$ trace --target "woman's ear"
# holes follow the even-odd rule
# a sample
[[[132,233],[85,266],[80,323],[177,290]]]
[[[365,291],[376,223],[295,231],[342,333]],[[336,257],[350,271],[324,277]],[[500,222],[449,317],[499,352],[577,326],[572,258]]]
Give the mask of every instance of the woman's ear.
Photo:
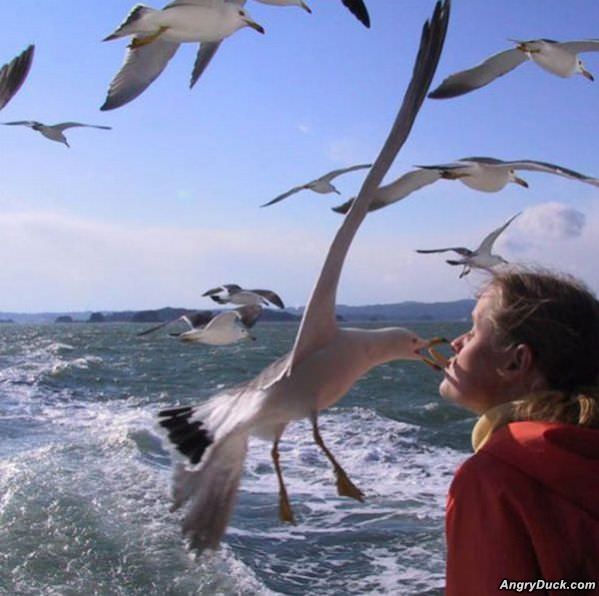
[[[530,371],[533,367],[533,356],[531,348],[526,344],[519,344],[510,350],[510,356],[506,367],[508,372],[517,373],[525,373]]]

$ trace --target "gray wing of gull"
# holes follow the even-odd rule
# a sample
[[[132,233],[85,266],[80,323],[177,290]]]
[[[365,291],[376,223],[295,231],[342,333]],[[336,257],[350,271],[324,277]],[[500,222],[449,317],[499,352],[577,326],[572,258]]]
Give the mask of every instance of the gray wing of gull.
[[[378,189],[375,194],[369,207],[369,211],[373,211],[379,209],[404,198],[413,192],[440,179],[441,175],[440,170],[432,167],[415,170],[402,176],[395,181]],[[352,199],[332,209],[340,213],[346,213],[355,199]]]
[[[599,186],[599,179],[591,177],[573,170],[560,166],[546,162],[530,160],[517,160],[513,161],[504,161],[501,165],[520,170],[537,171],[549,173],[576,180],[590,184],[595,186]]]
[[[183,315],[181,318],[189,325],[191,329],[196,329],[201,327],[207,324],[214,318],[215,314],[211,311],[199,311],[188,315]]]
[[[430,249],[417,249],[416,252],[422,254],[426,254],[439,253],[451,251],[455,252],[460,255],[466,257],[472,256],[474,253],[473,251],[465,247],[446,247],[448,248]]]
[[[10,122],[5,122],[2,124],[7,125],[23,125],[29,127],[33,127],[37,125],[41,125],[41,123],[37,121],[12,121]]]
[[[370,18],[366,6],[362,0],[342,0],[342,2],[363,25],[368,28],[370,27]]]
[[[462,95],[491,83],[494,80],[512,70],[528,59],[526,54],[522,51],[517,49],[511,49],[491,56],[478,65],[470,69],[453,74],[444,79],[440,86],[427,95],[429,98],[440,99],[450,98]]]
[[[80,127],[88,127],[107,130],[111,130],[111,127],[102,125],[94,125],[75,122],[66,122],[62,123],[51,125],[51,128],[61,131],[71,128]]]
[[[158,39],[151,43],[137,48],[128,48],[123,65],[110,84],[106,100],[100,109],[105,111],[121,107],[138,96],[159,76],[178,49],[179,44]]]
[[[262,207],[269,206],[278,202],[302,190],[308,189],[310,182],[299,186],[297,186],[280,195],[279,195],[270,201],[260,206]]]
[[[235,309],[238,314],[241,321],[245,327],[249,328],[253,327],[256,322],[262,313],[263,309],[260,305],[245,305],[236,309]]]
[[[201,43],[196,58],[194,65],[190,82],[190,88],[193,88],[199,78],[207,67],[217,51],[222,41],[217,42],[207,42]]]
[[[520,213],[518,213],[511,217],[508,221],[485,237],[478,248],[474,252],[478,254],[491,254],[492,249],[493,245],[499,236],[510,224],[514,219],[520,215]]]
[[[8,103],[17,92],[24,82],[29,72],[32,63],[34,52],[34,45],[30,45],[27,49],[8,63],[4,65],[0,69],[0,111]]]
[[[166,321],[141,332],[137,334],[138,337],[145,336],[177,321],[182,320],[186,322],[190,328],[198,328],[208,323],[215,315],[210,311],[199,311],[188,315],[183,315],[180,317]]]
[[[558,42],[558,45],[563,48],[577,54],[581,52],[586,52],[599,51],[599,39],[589,39],[587,40],[581,40],[565,42]]]
[[[219,312],[214,318],[212,318],[204,328],[205,333],[216,330],[229,328],[242,320],[240,313],[236,309]]]
[[[284,304],[281,298],[275,292],[270,290],[257,289],[253,289],[249,291],[261,296],[273,304],[277,306],[282,309],[285,308]]]
[[[411,79],[400,109],[387,140],[368,175],[354,204],[344,220],[334,238],[315,286],[302,317],[295,343],[286,367],[281,374],[290,374],[293,367],[299,363],[310,354],[319,349],[332,339],[338,330],[335,314],[336,292],[343,264],[352,241],[360,225],[366,216],[374,194],[408,136],[432,80],[442,49],[446,33],[450,9],[450,0],[436,3],[432,19],[424,24],[420,44]]]
[[[220,286],[213,288],[207,291],[202,294],[203,297],[207,296],[211,296],[219,293],[225,290],[232,293],[243,290],[240,286],[236,284],[225,284]]]
[[[334,170],[320,177],[318,180],[327,181],[329,182],[335,178],[343,174],[353,171],[370,168],[373,164],[360,164],[362,165],[357,165],[349,167]]]

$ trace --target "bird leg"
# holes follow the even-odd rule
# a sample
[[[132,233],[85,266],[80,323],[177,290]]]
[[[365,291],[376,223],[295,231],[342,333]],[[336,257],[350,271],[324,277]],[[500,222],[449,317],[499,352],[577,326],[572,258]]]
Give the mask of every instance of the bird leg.
[[[522,42],[517,45],[517,49],[521,51],[530,54],[539,53],[542,51],[539,49],[532,49],[524,42]]]
[[[279,457],[278,444],[279,440],[278,438],[274,441],[271,453],[279,485],[279,516],[281,521],[290,523],[295,525],[295,520],[289,501],[287,492],[284,483],[282,473],[279,462]]]
[[[364,495],[361,490],[356,487],[351,481],[344,470],[338,463],[330,451],[325,445],[319,431],[317,421],[317,416],[313,414],[312,418],[313,436],[316,443],[323,451],[333,466],[336,477],[336,482],[338,493],[339,495],[353,498],[361,502],[364,502]]]
[[[130,44],[128,48],[135,49],[139,48],[154,42],[169,28],[165,26],[161,26],[156,32],[150,35],[141,37],[134,37]]]

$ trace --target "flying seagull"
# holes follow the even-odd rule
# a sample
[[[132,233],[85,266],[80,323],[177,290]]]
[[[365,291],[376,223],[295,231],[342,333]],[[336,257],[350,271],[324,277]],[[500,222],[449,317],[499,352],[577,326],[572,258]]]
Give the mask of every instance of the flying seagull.
[[[293,188],[260,206],[265,207],[278,202],[302,190],[308,189],[321,194],[325,194],[333,192],[337,194],[341,194],[338,190],[331,182],[334,178],[346,173],[357,170],[370,168],[373,164],[362,164],[340,169],[334,170],[316,179],[302,185]]]
[[[4,108],[23,84],[29,72],[32,63],[34,52],[34,45],[30,45],[29,47],[11,61],[0,68],[0,110]]]
[[[408,135],[430,84],[443,46],[449,14],[449,0],[437,3],[432,19],[424,25],[415,67],[399,113],[384,147],[367,177],[355,205],[340,227],[332,243],[300,324],[292,351],[269,365],[251,381],[221,391],[208,400],[195,406],[174,407],[159,413],[160,424],[168,430],[169,439],[188,460],[188,465],[180,464],[176,467],[173,487],[174,511],[187,504],[181,529],[195,551],[218,547],[232,511],[248,447],[248,436],[254,435],[273,442],[272,457],[279,484],[279,512],[282,519],[289,522],[294,520],[279,464],[278,442],[290,420],[311,417],[314,439],[334,467],[339,494],[362,500],[364,495],[351,481],[322,440],[317,424],[319,411],[337,402],[361,376],[377,364],[396,359],[426,360],[419,350],[428,349],[436,356],[431,346],[440,340],[425,340],[406,329],[396,327],[376,330],[339,328],[335,316],[336,292],[344,260],[354,236],[367,213],[372,196]]]
[[[526,170],[553,174],[593,185],[599,187],[599,179],[590,177],[570,169],[542,161],[524,160],[507,161],[486,157],[469,157],[447,164],[418,166],[419,169],[409,172],[388,185],[382,187],[376,192],[369,211],[379,209],[404,198],[415,191],[442,179],[451,180],[458,180],[472,189],[484,192],[498,192],[511,182],[528,188],[528,183],[516,175],[516,170]],[[339,213],[346,213],[355,199],[351,199],[345,203],[332,209]]]
[[[262,312],[262,307],[258,305],[247,305],[233,310],[216,313],[209,311],[200,311],[171,320],[162,323],[137,334],[139,336],[145,336],[180,320],[188,324],[190,330],[180,333],[170,333],[182,341],[203,343],[210,345],[228,345],[244,339],[256,339],[247,332],[256,323]]]
[[[123,65],[110,84],[106,101],[100,109],[107,110],[118,108],[136,98],[159,76],[182,43],[191,42],[201,42],[192,73],[190,88],[194,85],[214,55],[222,40],[243,27],[248,26],[263,34],[265,30],[254,21],[243,7],[245,0],[175,0],[159,11],[140,4],[136,5],[116,31],[103,40],[108,41],[127,36],[134,36],[128,48]]]
[[[219,304],[224,304],[229,303],[243,305],[267,305],[270,303],[275,305],[282,309],[286,307],[280,297],[274,292],[270,290],[258,289],[247,290],[236,284],[225,284],[209,290],[202,294],[203,297],[209,297]]]
[[[5,122],[4,125],[23,125],[41,133],[45,137],[53,141],[59,142],[65,144],[68,148],[70,146],[64,134],[64,131],[70,128],[79,127],[86,127],[107,130],[111,130],[111,127],[107,126],[86,124],[75,122],[65,122],[52,125],[46,125],[37,121],[16,121],[12,122]]]
[[[463,269],[459,276],[461,278],[468,274],[472,268],[478,268],[490,271],[495,266],[502,264],[507,264],[506,260],[500,256],[492,253],[493,245],[499,236],[520,213],[512,217],[504,224],[486,236],[478,247],[474,251],[464,247],[454,247],[435,249],[419,249],[415,252],[423,254],[440,253],[449,251],[453,251],[463,257],[461,260],[447,260],[446,262],[451,265],[463,265]]]
[[[546,39],[525,41],[515,41],[517,47],[491,56],[475,67],[451,75],[444,80],[439,87],[429,94],[430,98],[439,99],[450,98],[465,94],[488,84],[512,70],[527,60],[531,60],[547,71],[561,77],[569,77],[579,73],[593,82],[593,76],[586,70],[582,61],[578,56],[578,52],[588,52],[599,51],[599,39],[593,39],[562,42]]]

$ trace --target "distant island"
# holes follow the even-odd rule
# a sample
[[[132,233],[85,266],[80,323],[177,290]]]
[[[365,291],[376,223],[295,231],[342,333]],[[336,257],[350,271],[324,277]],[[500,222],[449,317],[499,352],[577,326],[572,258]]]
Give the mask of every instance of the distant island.
[[[349,322],[374,322],[393,321],[397,322],[438,321],[469,321],[476,300],[465,299],[456,301],[428,303],[411,301],[398,303],[357,306],[337,305],[337,320]],[[0,323],[33,324],[56,323],[62,324],[83,323],[97,324],[110,323],[158,323],[173,320],[186,314],[197,312],[198,309],[165,307],[152,310],[60,312],[48,313],[0,313]],[[261,318],[262,322],[298,322],[304,309],[303,308],[265,309]],[[209,309],[214,313],[223,309]]]

